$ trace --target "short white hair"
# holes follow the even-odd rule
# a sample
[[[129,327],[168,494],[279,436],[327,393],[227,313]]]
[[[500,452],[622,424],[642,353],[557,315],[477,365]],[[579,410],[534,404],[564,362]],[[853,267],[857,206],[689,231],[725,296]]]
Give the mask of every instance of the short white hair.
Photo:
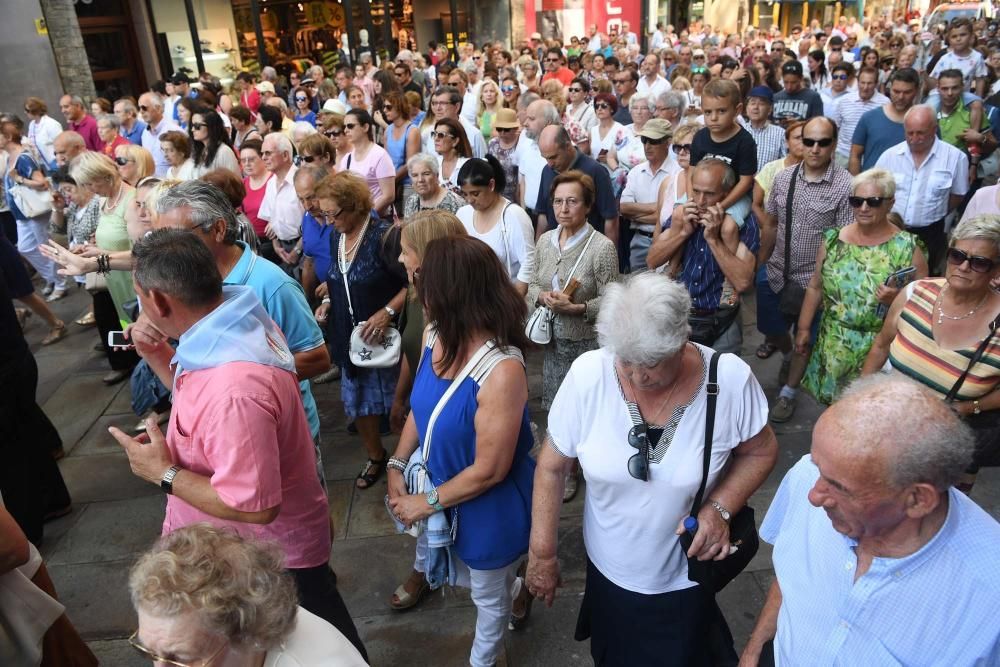
[[[655,112],[656,106],[655,99],[652,95],[635,93],[629,101],[628,106],[630,110],[634,109],[642,105],[645,105],[651,113]]]
[[[645,366],[652,366],[680,352],[690,336],[688,318],[691,307],[691,297],[684,285],[662,274],[646,272],[633,276],[628,282],[608,285],[603,296],[596,327],[601,347],[606,348],[620,360]]]
[[[293,146],[291,140],[284,134],[280,132],[273,132],[265,136],[263,141],[266,143],[269,140],[275,144],[275,148],[280,152],[287,153],[290,158],[293,154]]]
[[[305,121],[298,121],[293,124],[292,131],[293,136],[297,138],[300,141],[304,138],[319,132],[312,123]]]
[[[420,152],[408,159],[406,165],[408,174],[411,174],[414,168],[423,165],[430,169],[435,176],[439,175],[439,164],[436,157],[424,152]]]

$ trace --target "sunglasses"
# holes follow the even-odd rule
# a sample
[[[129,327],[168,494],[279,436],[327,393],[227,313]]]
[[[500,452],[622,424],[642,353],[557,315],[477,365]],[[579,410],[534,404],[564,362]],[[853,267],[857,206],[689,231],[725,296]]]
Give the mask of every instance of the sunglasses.
[[[481,56],[473,56],[473,60],[477,61],[481,59]]]
[[[509,93],[514,91],[516,87],[512,86],[502,86],[500,90],[504,93]]]
[[[614,82],[615,85],[624,85],[632,80],[630,79],[626,80],[622,79],[615,79]]]
[[[846,81],[849,78],[847,74],[835,74],[830,77],[834,80]]]
[[[385,112],[392,111],[394,106],[386,104],[382,106],[382,110]]]
[[[294,98],[296,102],[301,102],[306,101],[309,99],[307,97],[303,96],[297,96]]]
[[[559,63],[561,59],[557,58],[546,58],[545,61],[551,63]]]
[[[630,475],[634,478],[643,481],[649,481],[649,461],[648,457],[649,451],[647,428],[646,424],[641,424],[632,427],[628,433],[628,444],[639,451],[628,459],[627,468]]]
[[[324,132],[324,135],[328,137],[340,137],[343,133],[342,131],[338,130],[329,130],[331,131]]]
[[[441,132],[433,132],[431,136],[435,139],[444,139],[448,138],[455,139],[455,135],[449,133]]]
[[[114,160],[116,164],[120,166],[124,166],[130,162],[135,161],[131,159],[124,157],[115,157]]]
[[[825,148],[830,146],[834,141],[832,137],[828,137],[821,139],[816,139],[803,137],[801,141],[805,147],[810,148],[818,144],[821,148]]]
[[[691,144],[678,144],[676,143],[671,146],[673,152],[678,155],[684,152],[690,153],[691,149]]]
[[[516,129],[514,128],[505,128],[497,127],[496,129],[498,133],[502,133],[503,134],[507,133],[512,132]]]
[[[885,197],[871,197],[849,196],[847,201],[852,208],[860,209],[863,204],[867,204],[869,208],[880,208],[885,201]]]
[[[206,128],[208,126],[204,123],[191,123],[190,127],[194,130],[198,130]]]
[[[358,127],[358,125],[353,123],[345,123],[344,125],[345,129],[350,131],[357,127]]]
[[[573,93],[579,93],[584,91],[580,88],[574,88],[572,87],[568,89],[568,92]]]
[[[948,264],[955,266],[960,266],[968,261],[971,269],[976,272],[981,273],[986,273],[992,270],[999,262],[983,256],[970,255],[962,250],[953,247],[948,249],[947,258]]]
[[[699,74],[706,74],[708,73],[708,69],[704,67],[692,67],[691,70],[692,75]]]
[[[304,162],[310,164],[316,160],[317,156],[304,155],[300,155],[299,158],[300,162]]]
[[[608,103],[602,102],[598,102],[600,103],[595,104],[595,109],[610,109],[610,105]]]
[[[642,145],[660,145],[670,140],[665,136],[658,139],[655,139],[645,136],[640,137]]]

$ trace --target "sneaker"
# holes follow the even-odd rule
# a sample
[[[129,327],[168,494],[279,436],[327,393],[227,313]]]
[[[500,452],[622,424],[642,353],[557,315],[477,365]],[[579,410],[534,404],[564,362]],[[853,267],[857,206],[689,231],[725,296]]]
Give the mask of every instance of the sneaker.
[[[794,413],[796,405],[796,399],[780,396],[779,397],[770,412],[770,421],[777,423],[783,423],[789,421],[792,417]]]
[[[787,382],[790,370],[791,360],[791,355],[786,359],[782,360],[778,376],[778,386],[783,387]]]
[[[54,288],[54,284],[46,284],[46,285],[42,290],[42,295],[47,297],[48,296],[53,292]]]
[[[46,298],[46,302],[53,302],[58,300],[62,298],[66,295],[66,290],[62,288],[54,289],[50,293]]]

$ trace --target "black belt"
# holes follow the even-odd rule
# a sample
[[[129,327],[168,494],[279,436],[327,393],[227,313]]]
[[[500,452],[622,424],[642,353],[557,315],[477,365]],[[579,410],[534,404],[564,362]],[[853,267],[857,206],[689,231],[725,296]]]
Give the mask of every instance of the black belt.
[[[701,309],[693,308],[688,312],[692,316],[704,317],[711,316],[718,314],[729,315],[733,310],[738,310],[739,306],[738,304],[730,306],[721,306],[716,309]]]
[[[649,238],[653,238],[653,232],[648,232],[643,230],[635,229],[634,228],[633,233],[639,235]]]

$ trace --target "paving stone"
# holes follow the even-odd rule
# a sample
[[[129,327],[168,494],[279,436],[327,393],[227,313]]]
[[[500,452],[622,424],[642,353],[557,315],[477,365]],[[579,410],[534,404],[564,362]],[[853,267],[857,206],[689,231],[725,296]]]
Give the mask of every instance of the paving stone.
[[[138,654],[136,650],[131,647],[126,639],[115,639],[113,640],[98,640],[89,642],[88,645],[99,660],[99,664],[117,667],[149,667],[149,661]]]
[[[161,494],[146,497],[97,503],[92,503],[58,544],[48,562],[53,564],[60,563],[88,563],[104,561],[127,559],[139,554],[149,548],[160,534],[164,515],[165,499]]]
[[[134,425],[138,420],[138,416],[134,414],[131,405],[131,390],[129,381],[126,381],[114,386],[119,390],[104,412],[105,415],[127,415],[131,425]]]
[[[367,650],[371,665],[424,665],[431,664],[442,667],[467,667],[475,625],[475,607],[461,609],[416,610],[392,616],[381,615],[369,617],[356,618],[356,625]]]
[[[754,626],[757,616],[765,598],[766,590],[761,585],[754,573],[744,571],[730,582],[717,596],[717,601],[725,616],[738,650],[744,646]]]
[[[536,665],[566,666],[592,664],[589,641],[578,642],[573,638],[583,593],[571,592],[560,589],[551,608],[541,604],[533,605],[531,615],[524,627],[516,632],[508,632],[506,639],[508,662],[513,667]]]
[[[109,560],[91,563],[61,564],[48,563],[47,567],[52,578],[60,600],[66,607],[68,617],[85,640],[129,637],[138,624],[130,602],[127,583],[129,571],[134,561],[131,557],[123,560]]]
[[[162,492],[158,487],[131,474],[125,476],[121,474],[122,469],[130,470],[127,456],[115,441],[118,452],[107,454],[88,456],[71,456],[64,459],[58,464],[74,502],[78,503],[85,502],[119,500],[149,496],[158,496],[162,498]]]
[[[69,515],[45,523],[42,543],[39,549],[40,553],[47,562],[55,551],[63,538],[79,520],[89,507],[90,504],[74,502],[72,510]]]
[[[387,490],[387,486],[384,473],[372,488],[364,489],[353,488],[353,497],[350,516],[347,526],[347,537],[354,538],[395,535],[396,529],[385,507],[384,500]]]
[[[50,418],[62,437],[64,449],[69,453],[75,445],[109,404],[119,388],[106,386],[101,380],[101,376],[94,374],[76,374],[68,377],[43,405],[43,409]]]
[[[332,481],[328,479],[327,484],[330,515],[333,522],[335,539],[342,540],[347,537],[347,524],[353,493],[353,483],[349,481]]]
[[[110,434],[107,429],[111,426],[115,426],[129,433],[137,420],[135,416],[130,413],[126,415],[102,415],[97,418],[69,454],[68,459],[115,454],[124,454],[122,447]]]

